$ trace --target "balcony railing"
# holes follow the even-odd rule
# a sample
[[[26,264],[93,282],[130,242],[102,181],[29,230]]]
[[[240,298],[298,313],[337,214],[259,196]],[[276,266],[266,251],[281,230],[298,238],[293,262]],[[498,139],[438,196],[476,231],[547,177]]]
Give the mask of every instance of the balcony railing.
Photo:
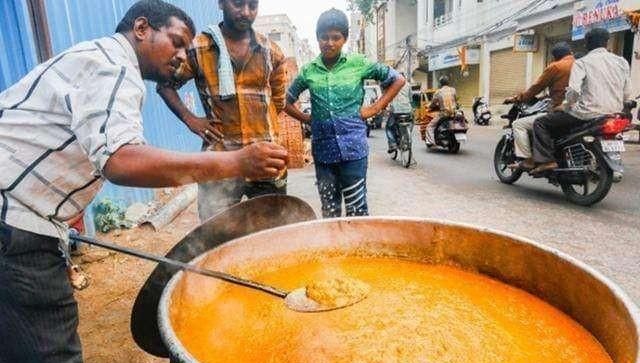
[[[454,15],[450,12],[437,17],[434,21],[434,28],[438,28],[448,24],[452,21]]]

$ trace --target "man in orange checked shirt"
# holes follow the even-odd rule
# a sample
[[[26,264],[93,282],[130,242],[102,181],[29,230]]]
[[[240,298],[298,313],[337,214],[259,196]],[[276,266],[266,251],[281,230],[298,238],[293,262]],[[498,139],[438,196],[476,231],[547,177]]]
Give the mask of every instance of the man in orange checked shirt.
[[[223,23],[209,26],[195,37],[188,53],[188,60],[176,70],[174,82],[158,86],[158,92],[172,110],[190,129],[204,140],[203,150],[235,150],[258,141],[270,141],[277,142],[279,138],[278,115],[285,105],[286,68],[284,55],[277,45],[251,28],[258,11],[258,0],[218,0],[223,13]],[[274,179],[252,181],[239,178],[198,184],[198,205],[200,220],[204,221],[222,209],[239,202],[244,195],[250,198],[266,194],[286,194],[286,172]],[[195,81],[206,117],[195,116],[184,104],[175,90],[191,79]]]

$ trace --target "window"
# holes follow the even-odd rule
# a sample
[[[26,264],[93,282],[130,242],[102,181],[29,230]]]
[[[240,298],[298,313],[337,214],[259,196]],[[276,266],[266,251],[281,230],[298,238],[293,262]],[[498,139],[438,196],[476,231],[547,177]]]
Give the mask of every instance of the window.
[[[434,0],[434,6],[433,10],[434,18],[434,26],[437,27],[443,25],[447,23],[452,19],[452,15],[454,4],[453,0]]]
[[[281,39],[281,34],[280,32],[277,32],[273,33],[269,33],[268,37],[269,37],[270,40],[275,41],[280,41]]]

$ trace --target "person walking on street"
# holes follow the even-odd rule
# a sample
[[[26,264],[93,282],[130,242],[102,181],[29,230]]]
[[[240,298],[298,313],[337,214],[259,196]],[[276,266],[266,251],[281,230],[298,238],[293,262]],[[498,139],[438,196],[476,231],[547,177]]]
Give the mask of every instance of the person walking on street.
[[[277,142],[279,137],[278,115],[285,106],[286,72],[285,57],[277,45],[251,28],[258,12],[259,0],[219,0],[219,5],[223,13],[223,23],[211,25],[195,37],[188,52],[188,59],[177,71],[172,82],[159,84],[158,91],[170,109],[195,133],[203,138],[203,150],[227,151],[240,149],[257,141]],[[198,187],[198,209],[200,220],[204,221],[223,209],[240,202],[244,195],[250,198],[267,194],[286,194],[286,171],[277,177],[263,180],[249,180],[244,178],[200,183]],[[194,78],[206,116],[202,117],[195,116],[183,103],[175,89]]]
[[[572,67],[575,60],[570,48],[566,42],[560,42],[552,47],[552,54],[554,58],[554,62],[550,63],[535,83],[524,92],[505,100],[505,103],[523,102],[524,103],[531,101],[537,95],[544,90],[548,88],[551,101],[548,112],[560,111],[565,97],[566,89],[568,85]],[[542,115],[537,114],[531,116],[520,118],[513,123],[513,129],[516,157],[523,161],[508,166],[513,169],[519,168],[525,170],[532,170],[535,166],[531,143],[531,134],[533,130],[534,121]]]
[[[613,113],[621,112],[624,106],[624,101],[631,100],[632,94],[629,64],[625,59],[610,52],[606,49],[609,38],[608,30],[601,28],[595,28],[586,33],[585,38],[588,54],[574,62],[571,72],[568,86],[565,97],[566,101],[565,111],[548,114],[537,119],[534,123],[534,161],[539,165],[531,172],[538,173],[558,168],[554,155],[554,138],[559,131],[566,130],[590,120]]]
[[[132,5],[118,25],[115,35],[80,43],[38,66],[15,84],[0,94],[0,259],[0,362],[82,363],[82,351],[78,332],[78,307],[67,275],[68,257],[68,226],[90,203],[106,179],[116,184],[140,187],[164,187],[234,177],[263,178],[277,176],[285,167],[287,151],[275,144],[260,143],[232,152],[211,152],[191,154],[165,151],[145,144],[143,133],[142,107],[146,89],[143,79],[159,82],[169,79],[178,65],[186,59],[186,51],[195,31],[192,20],[179,8],[160,0],[143,0]]]
[[[404,78],[396,71],[385,65],[369,61],[365,56],[358,54],[344,54],[341,50],[348,38],[349,22],[344,12],[333,8],[321,14],[317,23],[316,33],[321,53],[317,58],[304,66],[288,90],[286,112],[293,117],[303,122],[311,123],[312,133],[312,152],[315,163],[317,185],[322,205],[323,218],[341,217],[343,197],[347,216],[364,216],[368,214],[366,179],[367,175],[368,151],[365,120],[376,115],[386,108],[405,83]],[[373,79],[381,82],[381,86],[386,89],[381,97],[369,106],[362,106],[364,94],[363,84],[365,79]],[[306,88],[310,91],[312,106],[311,116],[303,113],[293,105]]]
[[[390,105],[390,115],[385,126],[385,130],[388,143],[388,153],[392,153],[396,151],[398,146],[398,142],[397,138],[398,132],[398,127],[397,120],[399,116],[406,115],[412,116],[413,108],[411,102],[411,85],[407,81],[400,91],[393,100]],[[400,74],[404,77],[403,73]]]

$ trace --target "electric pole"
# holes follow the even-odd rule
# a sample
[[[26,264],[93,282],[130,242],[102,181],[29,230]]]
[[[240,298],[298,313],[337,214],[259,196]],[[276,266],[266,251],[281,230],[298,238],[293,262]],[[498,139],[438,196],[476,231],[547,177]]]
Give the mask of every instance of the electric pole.
[[[412,54],[413,50],[411,42],[412,35],[408,35],[405,40],[406,54],[408,58],[407,59],[407,64],[406,79],[409,84],[411,84],[412,78]]]

